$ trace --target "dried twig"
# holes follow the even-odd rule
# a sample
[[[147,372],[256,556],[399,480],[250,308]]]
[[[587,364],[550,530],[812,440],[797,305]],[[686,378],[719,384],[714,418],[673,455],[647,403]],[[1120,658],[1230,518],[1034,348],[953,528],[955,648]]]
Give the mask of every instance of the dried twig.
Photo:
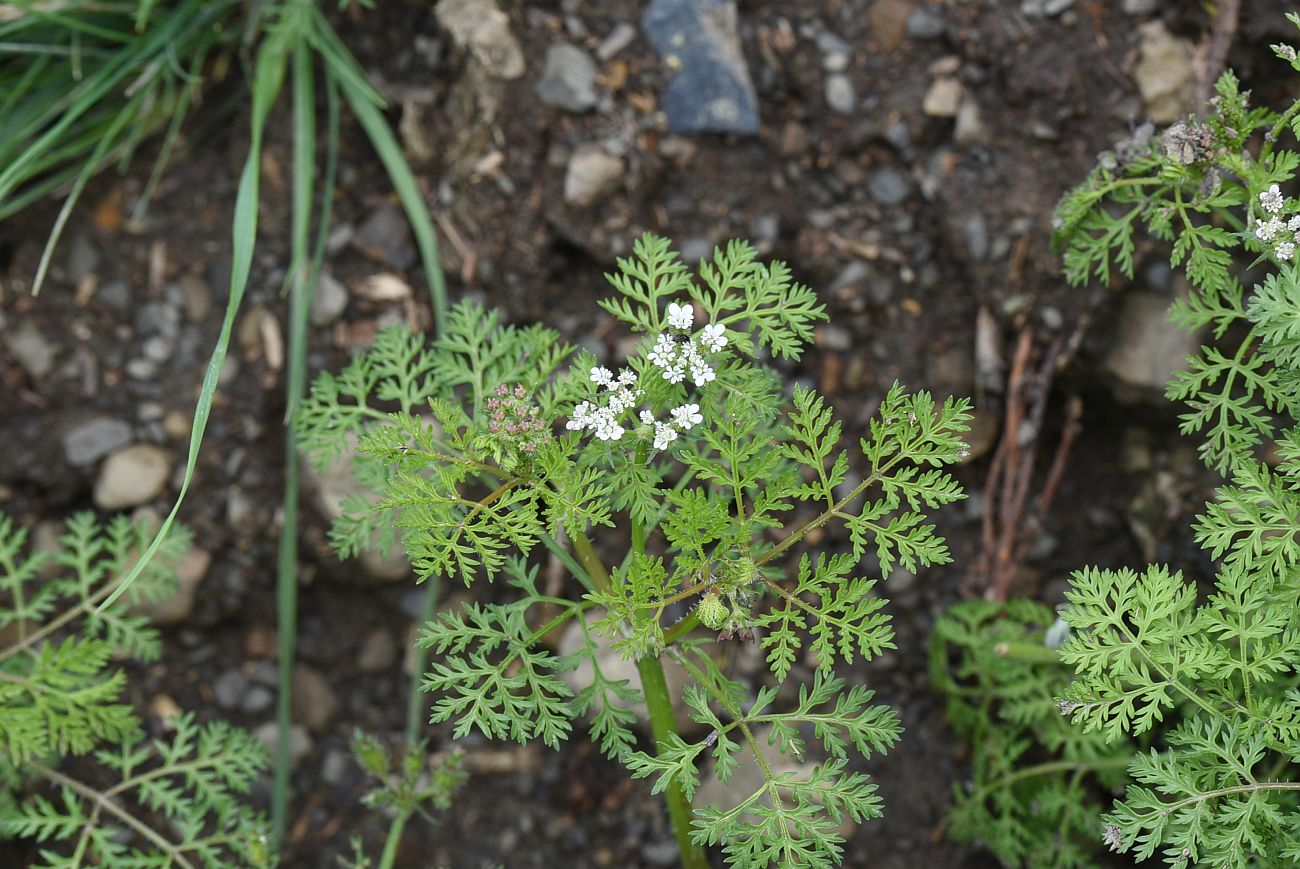
[[[1067,421],[1033,517],[1026,517],[1038,451],[1034,448],[1041,433],[1054,376],[1077,347],[1087,320],[1080,322],[1073,335],[1056,337],[1050,344],[1035,367],[1033,328],[1026,328],[1020,333],[1008,378],[1003,434],[991,463],[985,489],[988,499],[982,525],[983,551],[976,567],[976,576],[988,600],[1005,600],[1033,541],[1041,530],[1047,513],[1063,478],[1069,452],[1078,431],[1082,403],[1073,395],[1067,405]]]
[[[1196,51],[1196,79],[1194,89],[1195,105],[1203,112],[1214,91],[1214,85],[1226,67],[1228,54],[1237,30],[1240,11],[1240,0],[1217,0],[1209,37]]]

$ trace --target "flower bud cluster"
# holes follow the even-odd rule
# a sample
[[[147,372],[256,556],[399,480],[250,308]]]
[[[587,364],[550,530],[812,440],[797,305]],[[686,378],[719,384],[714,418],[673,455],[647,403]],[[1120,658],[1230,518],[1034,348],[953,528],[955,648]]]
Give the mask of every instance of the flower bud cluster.
[[[512,387],[503,384],[498,386],[485,405],[489,415],[488,432],[506,445],[528,455],[534,454],[539,446],[551,437],[549,428],[541,418],[539,409],[529,403],[527,390],[519,383]]]

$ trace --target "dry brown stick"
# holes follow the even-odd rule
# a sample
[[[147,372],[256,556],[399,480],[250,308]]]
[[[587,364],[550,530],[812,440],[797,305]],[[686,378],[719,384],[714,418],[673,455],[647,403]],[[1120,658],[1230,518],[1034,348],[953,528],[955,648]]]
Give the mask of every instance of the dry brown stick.
[[[1200,111],[1204,111],[1213,92],[1215,83],[1226,67],[1228,54],[1238,27],[1240,12],[1240,0],[1218,0],[1209,38],[1198,50],[1197,74],[1194,94],[1195,102]]]

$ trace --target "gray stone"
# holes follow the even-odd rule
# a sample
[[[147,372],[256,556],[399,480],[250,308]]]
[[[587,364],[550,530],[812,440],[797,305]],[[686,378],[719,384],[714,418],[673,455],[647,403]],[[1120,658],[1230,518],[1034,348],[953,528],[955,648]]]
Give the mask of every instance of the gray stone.
[[[212,690],[215,702],[224,709],[231,710],[238,708],[241,704],[248,690],[248,682],[243,673],[236,669],[224,671],[212,684]]]
[[[608,154],[601,146],[589,144],[577,149],[569,159],[564,182],[564,198],[567,203],[580,207],[587,207],[617,190],[622,186],[625,168],[622,158]]]
[[[869,264],[861,260],[853,260],[846,264],[832,282],[831,291],[838,291],[846,288],[862,286],[870,276],[871,270]]]
[[[1074,4],[1074,0],[1022,0],[1021,11],[1028,18],[1043,18],[1055,16],[1067,10]]]
[[[130,305],[131,297],[130,287],[125,281],[113,280],[101,284],[96,291],[96,297],[105,304],[117,310],[124,310]]]
[[[357,663],[358,669],[366,673],[380,672],[390,668],[397,662],[397,649],[396,644],[390,632],[384,629],[377,629],[366,636],[361,645]]]
[[[962,101],[964,90],[961,84],[957,79],[947,76],[940,76],[933,81],[923,100],[922,109],[925,114],[932,117],[951,118],[956,117]]]
[[[724,811],[734,808],[761,787],[768,780],[742,739],[742,750],[736,756],[739,762],[727,782],[723,782],[713,769],[701,777],[701,782],[694,799],[694,804],[698,806],[708,805]],[[777,746],[770,743],[780,741],[772,739],[771,728],[766,725],[751,726],[755,742],[759,747],[772,773],[778,775],[789,773],[797,774],[807,769],[806,764],[780,752]]]
[[[967,217],[962,226],[962,233],[963,241],[970,259],[975,262],[982,262],[987,258],[990,245],[987,222],[982,213],[974,212]]]
[[[1124,13],[1133,16],[1140,16],[1154,14],[1158,5],[1158,0],[1122,0],[1121,4],[1121,8]]]
[[[179,280],[182,302],[186,317],[190,322],[197,323],[203,322],[210,313],[212,305],[212,292],[210,287],[200,276],[192,274],[185,274]]]
[[[335,749],[328,751],[321,765],[321,779],[328,784],[337,785],[342,783],[350,766],[350,756],[345,752]]]
[[[24,323],[5,335],[5,342],[8,349],[32,378],[38,380],[43,378],[52,370],[57,350],[32,323]]]
[[[322,272],[319,277],[313,298],[310,313],[310,323],[316,327],[325,327],[333,324],[341,317],[347,306],[349,298],[346,288],[328,272]]]
[[[1174,325],[1168,318],[1169,298],[1147,293],[1130,293],[1124,300],[1117,322],[1117,333],[1115,342],[1104,361],[1104,368],[1120,382],[1122,398],[1148,398],[1154,401],[1163,401],[1163,392],[1172,375],[1184,366],[1185,357],[1196,352],[1200,345],[1200,339]]]
[[[857,106],[856,94],[851,80],[845,75],[837,73],[826,76],[825,85],[825,95],[828,106],[834,111],[840,114],[851,114]]]
[[[617,55],[636,38],[636,28],[627,22],[619,22],[610,32],[601,43],[596,52],[598,59],[603,62],[611,59]]]
[[[102,510],[116,510],[140,505],[149,501],[161,493],[171,471],[172,457],[164,450],[151,444],[136,444],[114,453],[104,462],[94,489],[94,503]]]
[[[968,96],[961,101],[956,118],[954,129],[954,142],[959,145],[966,145],[984,142],[988,137],[988,131],[983,122],[978,104]]]
[[[144,358],[157,363],[164,363],[172,358],[175,348],[175,342],[161,335],[154,335],[144,340],[141,345]]]
[[[410,226],[400,207],[391,203],[386,203],[371,213],[350,240],[351,245],[376,260],[397,269],[404,268],[414,262],[415,254],[410,242]]]
[[[302,725],[294,724],[289,730],[290,768],[296,767],[298,763],[311,753],[313,746],[312,738],[306,729]],[[260,741],[273,756],[277,746],[279,730],[276,722],[272,721],[259,726],[252,734]]]
[[[330,524],[343,513],[343,500],[354,495],[370,500],[374,498],[373,493],[355,478],[352,463],[357,440],[349,434],[346,447],[336,461],[323,470],[318,470],[313,463],[303,460],[302,467],[304,489],[323,518]],[[357,572],[357,579],[369,579],[387,582],[406,578],[411,575],[411,567],[400,544],[386,555],[372,548],[366,549],[359,560],[363,570]]]
[[[549,47],[542,76],[534,90],[543,103],[571,112],[580,113],[588,111],[596,105],[597,97],[595,86],[598,71],[595,63],[584,51],[570,44],[563,43]]]
[[[74,466],[86,466],[129,443],[132,436],[131,426],[122,420],[105,417],[96,417],[80,424],[69,430],[63,436],[63,445],[68,461]]]
[[[679,865],[680,853],[675,840],[668,839],[643,845],[641,849],[641,855],[646,865],[651,866],[673,867]]]
[[[274,701],[276,695],[268,688],[261,685],[252,685],[246,692],[240,704],[240,709],[244,714],[256,715],[270,708]]]
[[[868,191],[872,198],[882,205],[891,206],[899,205],[911,195],[911,184],[904,175],[891,167],[886,166],[875,170],[870,176],[867,183]]]
[[[304,724],[312,733],[320,733],[326,730],[338,709],[338,699],[325,677],[317,671],[305,665],[299,665],[294,668],[292,680],[292,702],[294,719]]]
[[[85,233],[76,233],[69,242],[69,250],[66,268],[69,282],[75,287],[79,284],[96,269],[100,260],[100,253],[91,240]]]
[[[1153,20],[1138,27],[1140,39],[1138,60],[1133,73],[1150,119],[1159,124],[1171,123],[1191,110],[1192,50],[1187,42],[1172,35],[1160,20]]]
[[[639,684],[639,674],[635,662],[626,658],[612,646],[610,638],[602,632],[592,631],[590,639],[596,645],[595,656],[605,679],[612,681],[626,680],[635,685]],[[687,675],[680,665],[666,657],[663,661],[666,680],[679,724],[689,727],[683,691],[688,679]],[[565,631],[560,642],[559,654],[565,656],[577,653],[583,649],[588,641],[588,635],[581,624],[573,623]],[[592,683],[593,669],[589,659],[584,658],[581,664],[575,669],[563,672],[560,676],[576,694]],[[642,725],[648,725],[648,715],[643,702],[634,708]],[[595,613],[590,613],[588,619],[599,617]]]
[[[908,18],[906,25],[906,33],[908,37],[918,40],[924,40],[937,39],[945,34],[946,25],[940,13],[931,7],[922,6],[914,9]]]
[[[434,9],[440,24],[445,28],[457,45],[469,52],[490,76],[505,80],[516,79],[523,75],[525,66],[522,50],[509,25],[509,18],[493,0],[441,0]]]
[[[643,30],[665,64],[678,72],[659,102],[672,131],[678,133],[718,132],[723,133],[755,134],[759,126],[757,99],[738,37],[736,5],[728,0],[652,0],[642,19]]]
[[[165,627],[174,626],[185,621],[193,611],[199,586],[206,575],[211,562],[211,555],[205,550],[192,548],[176,567],[179,584],[174,595],[154,602],[140,602],[132,607],[132,611],[145,616],[154,626]]]
[[[151,302],[142,305],[136,315],[135,322],[137,332],[143,336],[152,336],[157,335],[174,340],[179,333],[181,316],[178,308],[172,305],[160,302]]]

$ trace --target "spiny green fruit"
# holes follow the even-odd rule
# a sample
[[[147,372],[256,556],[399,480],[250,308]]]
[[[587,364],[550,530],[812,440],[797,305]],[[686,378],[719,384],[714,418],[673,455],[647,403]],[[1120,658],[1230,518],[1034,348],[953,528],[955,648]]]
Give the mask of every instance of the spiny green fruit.
[[[708,591],[700,600],[696,608],[696,612],[702,624],[712,630],[720,630],[728,620],[730,614],[727,607],[723,602],[720,595],[715,591]]]

